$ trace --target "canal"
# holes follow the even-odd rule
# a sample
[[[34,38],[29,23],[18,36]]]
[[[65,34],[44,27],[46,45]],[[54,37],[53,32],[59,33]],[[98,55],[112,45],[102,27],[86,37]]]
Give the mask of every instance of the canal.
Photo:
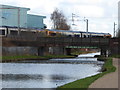
[[[100,73],[101,68],[104,62],[97,61],[97,58],[91,58],[95,55],[100,53],[90,53],[92,54],[79,55],[79,56],[75,58],[61,59],[52,59],[43,61],[39,61],[39,62],[34,60],[12,63],[0,63],[0,65],[2,69],[0,69],[2,73],[1,72],[2,78],[0,79],[2,82],[2,88],[55,88],[57,87],[73,81],[87,77],[93,75]]]

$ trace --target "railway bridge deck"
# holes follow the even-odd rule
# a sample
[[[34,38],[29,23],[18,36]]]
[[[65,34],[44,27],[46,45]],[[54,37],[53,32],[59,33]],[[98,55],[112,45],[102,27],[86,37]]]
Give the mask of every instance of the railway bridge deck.
[[[88,48],[93,47],[100,48],[103,55],[106,54],[106,51],[111,49],[112,51],[114,45],[116,49],[118,49],[117,53],[118,52],[119,53],[120,52],[119,48],[120,44],[120,38],[88,38],[72,37],[38,37],[28,36],[30,37],[26,36],[11,36],[9,37],[2,37],[2,45],[5,46],[26,46],[39,47],[41,48],[42,46],[42,51],[44,51],[43,48],[46,47],[62,47],[66,48],[75,47],[75,46],[77,47],[81,47],[82,49],[82,47],[86,48],[84,47]],[[69,51],[68,48],[67,50]]]

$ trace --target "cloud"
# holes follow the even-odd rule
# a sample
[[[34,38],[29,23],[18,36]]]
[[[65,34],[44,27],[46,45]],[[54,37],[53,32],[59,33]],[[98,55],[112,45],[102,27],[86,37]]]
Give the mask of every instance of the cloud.
[[[104,1],[102,0],[82,0],[82,3],[89,4],[94,4],[95,5],[100,4]]]
[[[91,5],[89,4],[94,5],[98,5],[103,3],[105,1],[103,0],[65,0],[61,3],[66,4],[67,3],[73,5],[78,5],[76,4],[83,5],[81,4],[87,5]]]
[[[91,31],[94,27],[94,30],[97,30],[97,26],[94,22],[94,24],[90,24],[89,27],[89,28]]]
[[[103,17],[104,13],[104,12],[103,8],[97,6],[87,5],[82,5],[80,6],[75,6],[75,8],[80,12],[78,13],[82,16],[89,17]]]
[[[78,16],[80,16],[79,19],[83,19],[83,17],[84,17],[88,18],[90,22],[89,23],[89,29],[90,31],[94,31],[98,32],[100,31],[107,32],[111,32],[112,34],[113,28],[113,22],[117,22],[117,18],[113,18],[116,17],[117,17],[118,2],[119,0],[87,0],[0,0],[0,3],[3,4],[11,5],[16,6],[30,8],[31,10],[30,9],[29,13],[34,14],[47,16],[46,20],[45,21],[45,25],[46,23],[48,27],[51,28],[50,14],[51,14],[56,7],[63,11],[63,12],[68,19],[71,19],[72,13],[74,13]],[[75,27],[82,31],[85,31],[86,25],[85,27],[85,22],[81,22],[81,23],[78,21],[74,22],[78,25]],[[96,21],[93,23],[91,23],[91,21]],[[106,17],[107,18],[102,18],[102,17]],[[71,22],[70,20],[67,21]],[[104,23],[104,24],[101,23],[105,22]],[[108,19],[109,17],[109,21]]]

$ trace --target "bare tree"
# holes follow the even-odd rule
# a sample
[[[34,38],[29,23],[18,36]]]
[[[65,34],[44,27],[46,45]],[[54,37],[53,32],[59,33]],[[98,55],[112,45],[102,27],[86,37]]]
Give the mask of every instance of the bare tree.
[[[61,12],[63,11],[60,11],[56,8],[51,15],[51,17],[50,18],[53,24],[53,28],[55,29],[62,30],[69,30],[70,29],[70,25],[67,24],[67,20],[63,13]]]

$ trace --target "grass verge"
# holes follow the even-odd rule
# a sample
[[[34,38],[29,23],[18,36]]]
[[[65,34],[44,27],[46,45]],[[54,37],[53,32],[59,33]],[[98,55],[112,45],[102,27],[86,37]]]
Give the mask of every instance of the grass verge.
[[[79,90],[87,90],[87,89],[91,83],[92,83],[99,78],[106,74],[111,72],[115,72],[116,69],[117,68],[112,65],[112,58],[108,58],[105,60],[105,64],[103,66],[104,69],[105,67],[106,71],[96,75],[89,77],[78,80],[67,84],[59,87],[56,89],[59,90],[63,88],[70,88],[68,89],[72,88],[70,89],[74,88],[72,89],[79,88]]]
[[[81,51],[79,50],[77,51],[78,50],[74,51],[70,54],[75,55],[86,54],[91,53],[95,53],[97,52],[89,51]]]
[[[116,58],[120,58],[120,55],[118,54],[116,55],[112,55],[112,57]]]
[[[39,56],[31,56],[27,55],[29,56],[4,56],[0,57],[2,60],[2,62],[11,62],[23,60],[28,60],[32,59],[41,60],[46,60],[52,58],[72,58],[76,56],[63,55],[53,55]]]

